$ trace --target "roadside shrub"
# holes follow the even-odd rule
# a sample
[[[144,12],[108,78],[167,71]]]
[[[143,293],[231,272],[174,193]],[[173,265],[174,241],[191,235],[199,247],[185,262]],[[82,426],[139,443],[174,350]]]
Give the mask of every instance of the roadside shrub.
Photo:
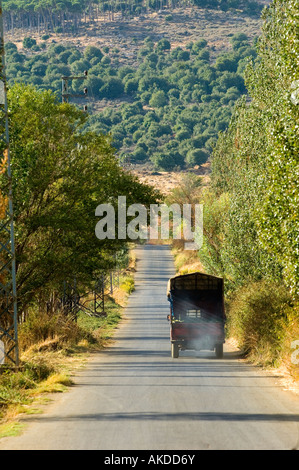
[[[282,346],[288,321],[288,317],[287,313],[292,306],[292,302],[291,297],[284,285],[264,280],[259,282],[254,282],[239,289],[233,293],[233,298],[228,301],[228,326],[229,334],[236,339],[243,350],[259,363],[268,364],[274,364],[280,356]]]
[[[282,353],[281,362],[286,368],[289,373],[295,380],[299,380],[299,356],[298,352],[299,347],[298,343],[299,339],[299,302],[292,307],[287,310],[287,322],[281,348]]]

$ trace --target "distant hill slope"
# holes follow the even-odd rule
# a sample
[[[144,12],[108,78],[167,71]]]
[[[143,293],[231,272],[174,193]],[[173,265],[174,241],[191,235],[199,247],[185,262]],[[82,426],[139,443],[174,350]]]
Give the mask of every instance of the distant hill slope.
[[[180,6],[184,9],[189,6],[195,11],[199,9],[228,12],[233,11],[253,17],[260,16],[261,10],[265,1],[255,0],[191,0],[187,2],[183,0],[132,0],[128,1],[108,0],[61,0],[57,2],[50,0],[33,0],[26,2],[19,0],[3,0],[5,25],[8,31],[20,28],[29,29],[37,28],[39,32],[43,31],[76,33],[88,25],[97,26],[100,21],[126,20],[135,17],[143,20],[145,15],[155,12],[167,14],[167,20],[171,22],[171,16]]]
[[[227,128],[236,100],[247,91],[244,86],[243,73],[247,58],[255,55],[254,41],[260,32],[260,20],[236,11],[208,10],[194,7],[173,9],[170,19],[167,10],[129,18],[116,18],[109,22],[89,22],[76,34],[39,34],[35,27],[29,35],[27,30],[16,29],[7,33],[7,72],[10,85],[19,80],[42,89],[49,88],[56,92],[61,100],[61,76],[83,75],[85,69],[89,74],[87,81],[73,81],[69,92],[82,93],[83,87],[88,87],[88,100],[71,100],[80,104],[87,103],[90,117],[84,130],[92,129],[100,133],[111,133],[114,145],[122,161],[139,164],[148,162],[165,171],[189,169],[206,163],[219,132]]]

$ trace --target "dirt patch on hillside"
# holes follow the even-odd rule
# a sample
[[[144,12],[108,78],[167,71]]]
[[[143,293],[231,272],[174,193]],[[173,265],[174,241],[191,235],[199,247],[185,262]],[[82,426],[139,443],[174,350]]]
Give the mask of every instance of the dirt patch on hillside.
[[[120,14],[114,14],[114,21],[109,21],[107,17],[86,24],[79,33],[72,36],[68,34],[51,34],[47,41],[49,45],[52,41],[72,43],[79,48],[83,48],[89,45],[95,45],[101,47],[108,46],[111,54],[115,56],[122,62],[133,65],[137,58],[137,53],[141,43],[148,36],[155,42],[163,38],[168,38],[171,42],[173,47],[184,46],[190,42],[203,38],[207,40],[210,47],[218,53],[229,48],[229,40],[232,35],[238,32],[246,33],[250,39],[260,34],[261,19],[247,17],[240,12],[227,12],[194,8],[178,8],[171,11],[167,10],[143,15],[129,19],[123,19]],[[44,32],[39,33],[35,30],[21,30],[17,29],[13,32],[6,32],[7,41],[13,41],[21,50],[24,37],[30,36],[36,39],[38,43],[42,42],[41,37]],[[171,14],[171,21],[166,19]]]
[[[140,182],[150,185],[159,190],[162,195],[166,196],[176,187],[180,186],[183,175],[187,173],[193,173],[199,176],[202,180],[202,184],[205,185],[209,184],[210,179],[209,175],[210,169],[210,163],[208,162],[200,166],[196,166],[190,169],[178,172],[156,171],[151,164],[139,165],[132,165],[126,169],[137,176]]]

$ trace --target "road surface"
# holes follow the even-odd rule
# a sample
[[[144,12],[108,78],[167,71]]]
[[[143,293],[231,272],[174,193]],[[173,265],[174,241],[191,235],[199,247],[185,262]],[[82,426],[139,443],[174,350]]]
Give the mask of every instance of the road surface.
[[[182,352],[178,360],[170,357],[169,326],[166,318],[170,308],[165,296],[167,280],[174,272],[173,260],[168,247],[147,245],[137,249],[136,291],[130,296],[125,319],[116,333],[115,340],[108,349],[95,355],[84,370],[75,376],[75,385],[70,391],[55,398],[52,404],[47,405],[45,413],[26,418],[27,427],[21,436],[0,439],[0,450],[167,450],[197,450],[214,449],[219,450],[294,449],[299,447],[299,398],[292,393],[284,390],[277,377],[266,373],[241,361],[236,352],[225,347],[223,359],[216,360],[213,352]]]

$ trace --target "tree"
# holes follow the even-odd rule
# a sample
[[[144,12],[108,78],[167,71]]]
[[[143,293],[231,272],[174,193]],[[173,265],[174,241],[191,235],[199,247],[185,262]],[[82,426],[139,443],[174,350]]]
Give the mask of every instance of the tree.
[[[222,88],[227,89],[234,87],[235,87],[242,93],[244,93],[245,89],[244,78],[236,73],[225,71],[217,80],[217,81]]]
[[[170,41],[165,38],[164,38],[160,40],[159,40],[157,44],[156,49],[159,53],[160,52],[166,51],[171,49],[171,45]]]
[[[35,62],[31,69],[31,73],[35,75],[42,76],[44,76],[47,69],[47,65],[44,63],[40,61],[39,62]]]
[[[128,79],[125,83],[124,88],[124,92],[128,95],[133,95],[137,92],[138,88],[138,83],[139,85],[138,79],[131,78],[133,79]]]
[[[140,146],[136,146],[136,147],[133,153],[132,152],[132,157],[133,161],[137,161],[137,162],[146,160],[148,157],[147,153],[144,148]]]
[[[124,86],[122,82],[119,78],[113,77],[109,77],[101,88],[100,91],[100,95],[103,97],[112,99],[116,98],[120,96],[124,93]]]
[[[15,43],[11,42],[6,42],[5,47],[5,52],[6,54],[10,54],[16,52],[18,52],[18,49]]]
[[[228,54],[228,55],[219,56],[216,60],[215,67],[217,70],[222,71],[236,72],[238,66],[238,62],[237,57]]]
[[[26,49],[31,49],[35,44],[36,46],[36,40],[30,37],[25,37],[23,41],[23,47]]]
[[[101,60],[102,59],[104,55],[100,49],[94,46],[90,45],[86,47],[84,51],[84,55],[85,59],[89,61],[94,58],[96,58],[99,60]]]
[[[275,0],[264,14],[265,20],[257,51],[257,59],[246,68],[245,81],[250,97],[250,104],[243,99],[239,102],[228,129],[221,134],[212,157],[212,170],[211,179],[213,191],[213,205],[226,196],[229,200],[218,255],[218,272],[223,273],[230,288],[235,289],[251,281],[272,280],[285,285],[294,298],[298,298],[299,274],[298,242],[296,235],[299,229],[298,208],[298,160],[299,138],[296,123],[299,117],[297,96],[298,92],[298,71],[297,62],[298,46],[296,41],[298,24],[297,12],[298,4],[295,0],[282,1]],[[233,86],[235,76],[225,72],[222,79]],[[213,243],[210,239],[208,245]]]
[[[156,167],[166,171],[170,171],[175,169],[179,167],[180,168],[184,167],[184,159],[179,152],[163,153],[165,152],[155,152],[151,158],[151,160],[155,165]]]
[[[84,87],[85,85],[87,89],[89,94],[94,97],[99,97],[100,95],[100,90],[102,87],[104,83],[104,81],[99,77],[98,76],[89,74],[87,79],[84,82]]]
[[[248,40],[248,36],[244,33],[240,33],[242,32],[234,34],[231,38],[230,41],[232,45],[234,50],[235,50],[239,49],[241,45],[248,44],[249,38]]]
[[[201,51],[201,50],[206,48],[208,44],[206,40],[204,39],[200,39],[192,45],[192,52],[196,54]]]
[[[209,156],[209,154],[207,150],[203,149],[192,149],[187,152],[186,159],[186,163],[190,166],[200,165],[206,162]]]
[[[157,64],[159,59],[159,55],[153,52],[147,55],[145,61],[153,68],[155,68]]]
[[[71,63],[70,67],[72,74],[77,75],[82,74],[87,70],[88,70],[90,66],[89,62],[85,59],[80,59]]]
[[[97,221],[94,215],[98,204],[106,202],[117,202],[118,195],[126,195],[129,204],[137,201],[144,204],[156,201],[155,191],[149,187],[141,185],[136,178],[121,169],[112,147],[108,138],[91,133],[81,134],[80,130],[87,116],[75,107],[68,104],[61,104],[49,90],[41,92],[29,86],[15,85],[9,92],[10,128],[12,154],[14,205],[15,205],[17,280],[20,312],[37,299],[46,298],[51,291],[61,292],[63,281],[77,277],[78,287],[84,289],[91,285],[98,270],[107,268],[113,259],[112,254],[127,242],[123,240],[98,240],[94,234],[95,226]],[[2,189],[5,182],[2,177],[0,181]]]
[[[151,98],[149,102],[150,106],[155,108],[158,107],[164,107],[167,103],[168,100],[167,99],[165,92],[161,90],[160,90],[153,93]]]
[[[192,173],[183,173],[179,183],[176,187],[172,189],[166,199],[166,204],[179,204],[182,209],[184,204],[195,204],[199,203],[200,199],[200,195],[202,190],[202,182],[201,178],[196,175]]]
[[[166,124],[156,123],[158,122],[152,122],[149,127],[148,131],[148,135],[151,137],[161,137],[164,135],[168,135],[172,133],[172,129],[170,125]]]

